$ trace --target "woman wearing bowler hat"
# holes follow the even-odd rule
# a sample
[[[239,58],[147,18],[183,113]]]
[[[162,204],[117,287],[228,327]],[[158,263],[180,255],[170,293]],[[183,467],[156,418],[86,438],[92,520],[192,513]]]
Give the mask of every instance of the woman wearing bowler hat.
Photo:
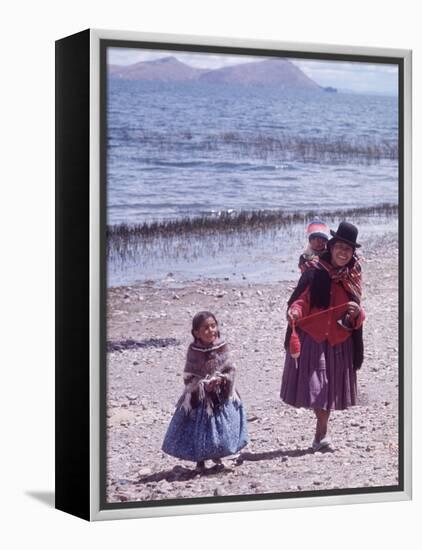
[[[362,327],[365,315],[360,305],[361,299],[361,267],[355,252],[360,245],[357,241],[358,230],[353,224],[343,221],[335,232],[331,230],[332,238],[328,241],[327,249],[318,260],[309,262],[296,288],[288,302],[287,316],[289,323],[285,344],[286,356],[280,395],[284,402],[295,407],[303,407],[313,409],[317,420],[315,434],[312,446],[314,451],[330,450],[331,442],[328,436],[328,422],[331,410],[342,410],[356,404],[356,371],[361,365],[363,360]],[[299,357],[288,349],[291,337],[293,325],[300,342]]]

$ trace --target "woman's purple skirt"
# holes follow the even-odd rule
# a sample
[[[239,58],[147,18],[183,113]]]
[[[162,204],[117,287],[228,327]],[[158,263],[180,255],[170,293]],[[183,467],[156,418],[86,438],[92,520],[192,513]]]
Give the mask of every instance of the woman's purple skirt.
[[[292,406],[328,410],[337,409],[341,410],[356,404],[356,373],[353,368],[353,342],[352,337],[340,344],[332,346],[326,341],[318,343],[306,332],[298,331],[301,343],[301,354],[297,361],[293,359],[287,350],[282,380],[280,395],[283,401]]]

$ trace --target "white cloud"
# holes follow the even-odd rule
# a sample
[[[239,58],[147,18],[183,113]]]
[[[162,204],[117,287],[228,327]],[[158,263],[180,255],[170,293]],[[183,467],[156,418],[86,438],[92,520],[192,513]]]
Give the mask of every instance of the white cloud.
[[[382,93],[396,95],[398,88],[398,67],[394,65],[380,63],[380,64],[356,62],[318,61],[294,59],[293,62],[308,76],[313,79],[319,84],[323,86],[332,86],[338,88],[371,93]]]
[[[219,54],[196,53],[188,52],[182,52],[171,50],[150,50],[115,48],[108,48],[108,64],[128,65],[143,61],[149,61],[169,56],[174,56],[182,62],[194,67],[201,68],[214,69],[235,64],[258,61],[265,58],[251,56],[244,56],[240,55],[234,56]]]

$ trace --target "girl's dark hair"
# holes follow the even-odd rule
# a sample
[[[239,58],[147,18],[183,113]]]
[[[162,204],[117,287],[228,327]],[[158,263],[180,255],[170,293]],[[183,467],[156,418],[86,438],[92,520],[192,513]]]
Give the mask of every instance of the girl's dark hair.
[[[193,317],[192,322],[192,328],[191,332],[193,337],[196,338],[194,332],[199,330],[204,321],[209,318],[213,318],[218,328],[218,322],[214,314],[208,311],[200,311]],[[218,336],[220,336],[219,330],[218,332]]]

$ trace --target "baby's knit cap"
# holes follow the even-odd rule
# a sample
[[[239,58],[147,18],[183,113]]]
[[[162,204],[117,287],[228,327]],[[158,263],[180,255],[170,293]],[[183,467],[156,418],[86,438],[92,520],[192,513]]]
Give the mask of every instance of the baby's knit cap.
[[[320,237],[329,240],[330,236],[330,232],[329,228],[325,223],[320,220],[316,219],[309,223],[307,227],[307,233],[308,239],[316,237]]]

